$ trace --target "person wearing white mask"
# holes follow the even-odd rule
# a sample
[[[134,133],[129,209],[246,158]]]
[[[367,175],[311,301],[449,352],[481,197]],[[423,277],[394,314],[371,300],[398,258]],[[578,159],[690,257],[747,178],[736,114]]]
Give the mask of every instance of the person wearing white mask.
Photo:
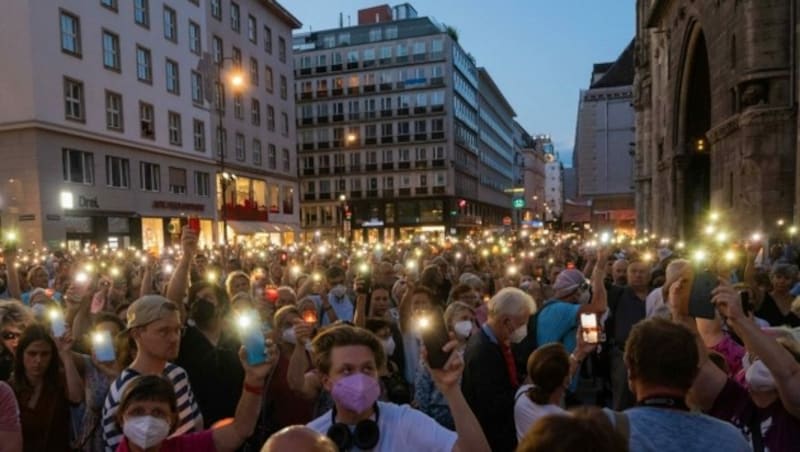
[[[451,430],[455,429],[453,418],[443,394],[437,389],[429,370],[421,363],[417,370],[414,385],[414,399],[419,410],[429,415],[443,426]],[[449,333],[455,337],[459,344],[458,349],[463,351],[469,338],[477,329],[474,309],[466,303],[456,301],[451,303],[444,312],[444,321]]]
[[[521,382],[521,373],[517,368],[511,349],[511,344],[520,342],[526,337],[528,319],[537,310],[534,301],[529,295],[517,288],[503,288],[489,301],[487,322],[468,341],[464,355],[465,365],[462,383],[462,390],[468,403],[478,419],[493,451],[510,451],[515,449],[517,442],[513,415],[514,395]]]
[[[515,349],[515,356],[519,367],[524,368],[531,353],[540,346],[550,343],[561,342],[569,353],[575,352],[577,344],[577,334],[581,314],[596,314],[600,325],[606,320],[604,316],[608,307],[606,287],[604,283],[609,250],[598,247],[590,282],[589,282],[580,270],[568,269],[559,273],[553,285],[554,298],[543,303],[535,314],[527,321],[527,337]],[[574,404],[573,394],[577,386],[577,379],[574,379],[567,395],[567,405]],[[586,267],[591,268],[592,261]]]
[[[375,317],[366,319],[365,328],[375,334],[381,342],[387,358],[385,368],[379,369],[379,375],[381,384],[382,394],[381,400],[388,401],[399,405],[412,403],[412,395],[409,383],[405,379],[398,364],[391,358],[397,347],[397,343],[394,338],[392,332],[392,324],[389,320],[382,318]]]
[[[149,375],[139,376],[132,379],[123,392],[115,419],[125,436],[117,447],[117,452],[133,452],[190,450],[195,452],[232,451],[238,449],[253,432],[260,411],[265,379],[272,369],[278,357],[277,349],[272,346],[269,354],[270,358],[264,363],[254,366],[248,364],[244,348],[240,349],[240,359],[245,371],[244,387],[233,421],[221,427],[170,437],[178,422],[178,409],[175,391],[170,381],[158,375]]]
[[[310,362],[308,350],[310,342],[309,338],[313,333],[314,326],[303,320],[303,312],[293,306],[285,306],[276,312],[273,323],[276,327],[273,331],[273,337],[280,351],[280,357],[276,363],[275,370],[267,385],[267,395],[265,399],[269,414],[268,429],[265,436],[290,425],[303,424],[309,422],[313,417],[314,402],[317,394],[313,393],[307,394],[293,389],[288,377],[291,367],[291,361],[295,360],[305,366]],[[316,319],[309,318],[314,324]]]

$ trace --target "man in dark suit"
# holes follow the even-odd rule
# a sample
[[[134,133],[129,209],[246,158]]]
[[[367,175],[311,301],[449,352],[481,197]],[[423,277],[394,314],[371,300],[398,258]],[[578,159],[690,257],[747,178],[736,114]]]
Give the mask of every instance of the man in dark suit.
[[[516,288],[505,288],[496,294],[489,302],[488,320],[477,334],[472,335],[467,345],[464,358],[465,362],[462,384],[462,391],[468,403],[478,419],[491,447],[494,452],[509,452],[514,450],[517,444],[514,420],[514,395],[520,384],[520,375],[516,367],[509,344],[520,342],[527,333],[527,320],[535,310],[534,300],[526,293]]]

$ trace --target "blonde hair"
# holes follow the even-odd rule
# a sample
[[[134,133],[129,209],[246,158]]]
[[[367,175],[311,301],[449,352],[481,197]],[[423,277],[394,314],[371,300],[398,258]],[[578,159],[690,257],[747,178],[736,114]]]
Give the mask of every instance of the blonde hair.
[[[472,307],[467,304],[463,302],[456,301],[448,305],[444,313],[444,318],[445,324],[448,330],[452,330],[453,321],[457,315],[465,311],[470,312],[474,317],[475,311]]]

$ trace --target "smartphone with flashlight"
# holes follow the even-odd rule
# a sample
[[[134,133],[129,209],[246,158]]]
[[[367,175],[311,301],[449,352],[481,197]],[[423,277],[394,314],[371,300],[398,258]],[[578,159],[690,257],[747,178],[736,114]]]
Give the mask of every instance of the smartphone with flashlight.
[[[267,361],[268,357],[268,352],[266,348],[264,335],[256,319],[257,317],[252,314],[241,314],[237,320],[238,325],[242,341],[246,351],[247,359],[248,364],[252,366],[258,365]]]
[[[49,312],[49,316],[51,327],[52,333],[54,337],[59,338],[63,337],[66,333],[66,326],[65,319],[63,313],[60,309],[56,308],[52,308]]]
[[[442,369],[449,358],[449,354],[441,349],[450,341],[445,323],[443,313],[440,308],[432,308],[421,312],[417,319],[417,325],[427,352],[429,367],[436,369]]]
[[[310,325],[317,325],[318,321],[318,316],[316,311],[314,310],[309,309],[302,312],[302,318],[304,322]]]
[[[190,216],[188,219],[188,224],[189,228],[198,233],[200,232],[200,219],[196,216]]]
[[[102,330],[96,331],[92,334],[92,351],[97,360],[104,363],[113,362],[116,360],[112,337],[109,331]]]
[[[599,343],[599,331],[597,319],[597,315],[593,313],[582,313],[580,317],[582,340],[588,344],[595,344]]]
[[[692,317],[698,318],[713,319],[715,316],[715,308],[712,302],[712,291],[718,286],[718,279],[710,270],[706,269],[696,273],[693,280],[689,297],[688,314]]]

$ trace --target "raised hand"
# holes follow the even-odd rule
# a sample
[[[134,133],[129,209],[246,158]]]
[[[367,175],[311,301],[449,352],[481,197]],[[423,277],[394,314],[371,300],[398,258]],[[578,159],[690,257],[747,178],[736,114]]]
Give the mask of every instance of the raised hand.
[[[261,386],[264,384],[266,377],[270,374],[277,362],[279,357],[279,350],[272,340],[265,340],[268,358],[264,363],[253,365],[248,364],[246,349],[242,346],[239,351],[239,358],[245,372],[245,383],[252,386]]]
[[[437,387],[443,394],[459,388],[462,374],[464,369],[464,361],[461,351],[457,350],[459,342],[451,332],[451,340],[441,349],[445,352],[451,353],[444,366],[440,369],[436,369],[428,367],[432,378]],[[424,361],[428,366],[428,358],[427,351],[423,346],[421,352]]]

